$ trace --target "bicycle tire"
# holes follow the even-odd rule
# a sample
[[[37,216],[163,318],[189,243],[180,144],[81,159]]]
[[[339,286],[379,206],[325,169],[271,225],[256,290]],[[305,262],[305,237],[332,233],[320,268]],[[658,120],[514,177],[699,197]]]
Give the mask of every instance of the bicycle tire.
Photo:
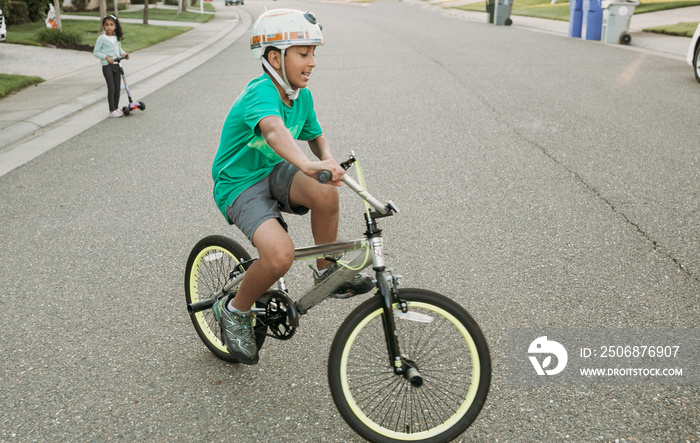
[[[491,363],[487,343],[478,325],[460,305],[440,294],[420,289],[401,289],[398,296],[408,303],[409,319],[394,305],[396,332],[402,356],[415,363],[423,379],[423,386],[415,387],[403,376],[394,374],[393,368],[389,363],[383,326],[381,301],[379,297],[373,297],[356,308],[347,318],[336,333],[329,356],[328,378],[333,399],[342,417],[359,435],[372,442],[443,442],[452,440],[465,431],[477,417],[487,397],[491,376]]]
[[[220,290],[228,280],[231,272],[243,262],[250,260],[250,256],[241,245],[228,237],[217,235],[212,235],[202,239],[194,246],[188,258],[185,273],[185,285],[186,301],[187,305],[207,299]],[[237,359],[228,352],[222,339],[220,325],[216,320],[212,308],[189,314],[197,334],[211,352],[220,359],[233,363],[238,363]],[[262,323],[254,321],[257,348],[260,350],[266,338],[267,328]],[[258,302],[255,307],[260,307]]]

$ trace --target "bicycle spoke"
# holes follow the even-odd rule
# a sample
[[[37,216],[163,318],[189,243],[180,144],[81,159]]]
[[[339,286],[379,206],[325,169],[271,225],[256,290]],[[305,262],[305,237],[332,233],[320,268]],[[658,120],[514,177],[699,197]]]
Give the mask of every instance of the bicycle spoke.
[[[477,393],[477,388],[488,385],[490,378],[490,363],[484,360],[484,368],[474,368],[474,362],[481,362],[481,356],[472,356],[476,349],[464,324],[472,320],[458,306],[448,300],[436,308],[431,302],[440,295],[412,289],[419,294],[408,293],[409,310],[416,315],[403,317],[397,313],[395,331],[403,361],[418,370],[423,382],[420,386],[415,386],[402,375],[396,375],[387,355],[380,304],[371,300],[356,309],[357,313],[344,322],[353,325],[347,328],[342,327],[333,344],[343,343],[343,353],[332,351],[329,374],[335,401],[344,417],[362,435],[371,440],[380,435],[396,441],[405,440],[422,441],[439,435],[441,439],[453,438],[464,430],[473,420],[481,407],[487,391],[482,389]],[[342,354],[344,372],[337,373],[334,364]],[[338,390],[337,374],[344,380],[348,389]],[[350,410],[341,408],[344,396],[352,400],[348,405]],[[478,374],[479,378],[473,382],[472,378]],[[478,394],[480,400],[474,403]]]
[[[186,268],[185,279],[186,298],[188,304],[204,301],[211,298],[215,294],[220,292],[228,281],[232,271],[240,269],[241,263],[250,259],[248,253],[236,242],[224,236],[209,236],[199,241],[191,251]],[[217,357],[236,364],[237,360],[228,353],[221,339],[220,325],[216,320],[211,309],[190,313],[191,319],[197,333],[204,343]],[[256,334],[256,342],[259,349],[265,339],[266,333]],[[267,327],[261,324],[256,327],[256,332],[267,332]]]

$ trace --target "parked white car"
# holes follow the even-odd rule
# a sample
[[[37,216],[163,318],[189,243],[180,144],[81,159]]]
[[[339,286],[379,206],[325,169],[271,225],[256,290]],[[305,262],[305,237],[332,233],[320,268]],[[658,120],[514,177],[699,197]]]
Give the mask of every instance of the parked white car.
[[[688,52],[686,61],[694,68],[694,72],[696,80],[700,83],[700,22],[694,33]]]
[[[0,41],[5,41],[6,37],[6,25],[4,16],[1,9],[0,10]]]

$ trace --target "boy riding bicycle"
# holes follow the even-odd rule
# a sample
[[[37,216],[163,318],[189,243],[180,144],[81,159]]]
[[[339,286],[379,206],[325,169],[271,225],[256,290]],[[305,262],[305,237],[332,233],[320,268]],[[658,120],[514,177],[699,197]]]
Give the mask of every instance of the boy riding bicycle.
[[[294,257],[294,245],[286,230],[286,224],[280,212],[300,214],[311,212],[311,230],[316,244],[336,242],[340,209],[337,188],[319,183],[315,178],[320,171],[327,170],[333,175],[330,184],[340,186],[344,170],[332,157],[330,147],[317,120],[310,91],[306,88],[312,71],[316,66],[314,55],[317,46],[324,45],[320,27],[312,13],[289,9],[275,9],[263,13],[252,27],[251,46],[253,57],[261,60],[264,72],[260,77],[251,80],[231,108],[223,126],[218,150],[213,163],[214,195],[217,205],[230,224],[236,224],[258,250],[259,258],[248,269],[234,297],[217,302],[213,307],[216,318],[221,324],[223,339],[228,351],[242,363],[255,364],[258,360],[250,310],[255,301],[290,269]],[[342,290],[351,295],[366,292],[372,288],[372,282],[358,277],[348,282]],[[332,272],[337,265],[326,260],[318,259],[313,279],[317,283]],[[319,161],[311,161],[298,147],[295,140],[305,140]]]

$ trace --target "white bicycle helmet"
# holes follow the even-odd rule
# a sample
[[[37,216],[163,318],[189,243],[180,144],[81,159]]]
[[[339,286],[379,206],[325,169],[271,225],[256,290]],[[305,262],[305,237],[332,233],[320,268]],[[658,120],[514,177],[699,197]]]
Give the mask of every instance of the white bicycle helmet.
[[[253,25],[251,35],[251,51],[254,59],[260,59],[267,70],[284,89],[289,98],[293,100],[297,98],[299,91],[292,88],[287,80],[284,64],[284,57],[286,49],[292,46],[323,46],[322,26],[318,24],[315,16],[311,13],[293,9],[273,9],[263,13]],[[281,51],[282,57],[282,70],[283,78],[282,80],[263,55],[268,47],[273,47]]]

